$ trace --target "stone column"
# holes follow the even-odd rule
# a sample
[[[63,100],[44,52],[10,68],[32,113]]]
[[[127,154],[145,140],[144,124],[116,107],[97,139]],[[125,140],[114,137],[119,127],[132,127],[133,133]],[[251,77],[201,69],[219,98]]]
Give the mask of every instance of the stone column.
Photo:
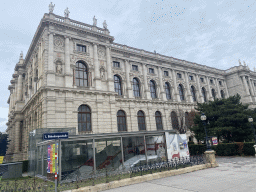
[[[218,79],[215,79],[215,81],[217,89],[217,95],[220,100],[221,97],[219,85]]]
[[[17,88],[17,96],[18,94],[17,99],[19,101],[21,101],[22,97],[22,74],[19,74]]]
[[[215,157],[215,153],[217,153],[213,150],[209,150],[211,151],[205,151],[204,153],[206,158],[206,162],[210,164],[211,167],[218,167],[219,166],[216,161]]]
[[[158,67],[159,82],[160,90],[160,99],[164,100],[165,101],[168,99],[166,98],[163,86],[163,81],[162,72],[162,68],[160,67]]]
[[[214,98],[213,98],[210,86],[209,77],[206,76],[207,84],[209,94],[208,95],[208,99],[209,101],[213,101]]]
[[[132,90],[129,76],[130,68],[129,61],[127,60],[125,60],[125,70],[126,78],[127,96],[128,98],[132,98],[133,97],[132,92]]]
[[[114,91],[114,85],[112,71],[112,66],[110,52],[110,47],[108,46],[106,46],[106,51],[107,67],[107,75],[108,87],[108,91]]]
[[[14,152],[17,153],[19,152],[19,148],[20,134],[21,134],[20,131],[20,122],[18,119],[15,123],[15,129],[14,136],[15,134],[14,139],[14,145],[15,149],[14,147]]]
[[[223,81],[225,88],[226,92],[226,96],[229,97],[228,89],[227,88],[226,81]]]
[[[55,73],[53,59],[53,51],[54,47],[53,42],[53,33],[49,33],[49,40],[48,55],[48,66],[47,81],[47,85],[50,86],[54,86],[55,84]]]
[[[94,49],[93,53],[94,59],[95,75],[95,79],[94,77],[95,81],[95,84],[96,90],[101,90],[101,83],[100,74],[99,67],[98,56],[97,49],[97,45],[95,42],[93,45],[93,51]]]
[[[198,95],[199,97],[198,102],[199,102],[203,103],[204,101],[202,96],[201,87],[199,81],[199,77],[196,73],[196,78],[198,89]]]
[[[70,69],[70,50],[69,37],[66,36],[65,39],[65,71],[64,69],[65,73],[65,87],[72,87],[72,77]]]
[[[251,79],[248,79],[249,83],[249,85],[251,92],[252,96],[254,96],[255,95],[253,89],[252,82],[251,84]],[[226,86],[225,87],[226,89]]]
[[[187,89],[187,94],[188,102],[192,102],[193,103],[192,95],[191,94],[190,87],[188,79],[188,74],[189,73],[185,72],[185,78]]]
[[[143,64],[143,73],[144,83],[144,87],[145,99],[150,99],[150,93],[148,87],[147,72],[147,68],[145,64]]]
[[[176,101],[180,102],[181,101],[178,93],[177,87],[176,74],[175,70],[172,70],[172,76],[174,84],[174,101]]]
[[[252,79],[250,78],[251,83],[252,87],[252,90],[255,96],[255,87]]]
[[[250,95],[247,82],[245,76],[242,76],[243,81],[246,92],[246,95]]]

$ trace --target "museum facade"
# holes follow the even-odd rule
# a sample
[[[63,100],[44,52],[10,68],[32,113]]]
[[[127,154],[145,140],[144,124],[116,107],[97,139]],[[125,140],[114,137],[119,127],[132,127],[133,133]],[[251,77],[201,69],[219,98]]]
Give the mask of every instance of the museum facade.
[[[7,154],[8,159],[14,161],[27,159],[29,133],[35,129],[48,128],[74,128],[77,135],[145,131],[170,130],[175,129],[181,133],[186,133],[190,137],[188,118],[189,112],[195,108],[196,104],[213,100],[217,98],[226,98],[237,93],[241,95],[243,103],[247,103],[254,108],[256,101],[255,97],[256,73],[250,70],[246,64],[240,64],[227,70],[222,70],[178,59],[115,43],[104,20],[103,28],[97,27],[97,19],[93,17],[93,25],[86,24],[69,18],[69,11],[65,9],[65,17],[55,15],[52,8],[44,15],[38,27],[28,51],[24,60],[21,52],[19,61],[16,65],[11,83],[8,88],[11,92],[8,100],[9,108],[7,132],[11,141]]]

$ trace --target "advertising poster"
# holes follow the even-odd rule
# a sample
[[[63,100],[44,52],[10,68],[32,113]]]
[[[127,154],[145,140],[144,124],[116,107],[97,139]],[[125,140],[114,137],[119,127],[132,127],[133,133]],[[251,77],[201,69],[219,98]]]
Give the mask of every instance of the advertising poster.
[[[50,157],[51,151],[51,145],[48,145],[47,152],[47,173],[50,173],[50,167],[51,161]]]
[[[212,137],[212,141],[213,145],[218,145],[218,142],[217,137]]]
[[[187,141],[186,134],[170,134],[167,132],[165,133],[166,135],[167,153],[168,159],[169,160],[177,158],[180,158],[185,157],[183,158],[189,157],[189,150]]]
[[[56,170],[58,174],[58,163],[56,166],[55,161],[55,144],[51,144],[53,145],[48,145],[47,152],[47,173],[55,173],[55,170],[57,166],[57,170]],[[57,145],[57,152],[58,150],[58,143]],[[58,161],[58,156],[57,158],[57,163]]]
[[[4,163],[3,162],[4,156],[0,156],[0,164]]]

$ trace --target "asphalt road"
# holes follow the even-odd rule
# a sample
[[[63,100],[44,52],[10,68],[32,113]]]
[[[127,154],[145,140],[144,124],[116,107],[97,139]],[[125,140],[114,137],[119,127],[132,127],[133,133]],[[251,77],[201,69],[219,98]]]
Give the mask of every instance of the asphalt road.
[[[222,157],[217,159],[218,164],[219,162],[219,167],[207,169],[180,175],[154,180],[137,184],[122,187],[104,191],[107,192],[166,192],[219,192],[256,192],[256,158],[252,157]]]

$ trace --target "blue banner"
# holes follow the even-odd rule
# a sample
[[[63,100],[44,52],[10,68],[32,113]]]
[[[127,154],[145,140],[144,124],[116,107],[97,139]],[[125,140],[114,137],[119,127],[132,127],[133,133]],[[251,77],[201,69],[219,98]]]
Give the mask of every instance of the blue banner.
[[[62,139],[67,139],[68,137],[68,132],[60,132],[58,133],[44,133],[43,136],[43,140],[47,140]]]

